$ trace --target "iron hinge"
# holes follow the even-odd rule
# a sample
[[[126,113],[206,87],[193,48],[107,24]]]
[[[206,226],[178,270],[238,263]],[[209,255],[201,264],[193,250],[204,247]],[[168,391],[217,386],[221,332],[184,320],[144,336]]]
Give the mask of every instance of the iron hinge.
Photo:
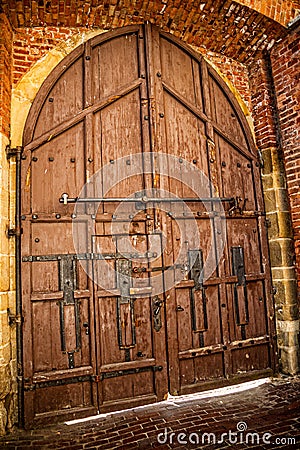
[[[21,323],[22,320],[21,315],[19,315],[13,314],[10,308],[7,308],[8,320],[8,322],[9,326],[13,326],[17,323]]]
[[[12,149],[9,143],[6,147],[6,156],[8,160],[12,157],[14,157],[18,155],[21,155],[23,151],[23,147],[22,146],[18,146]]]
[[[15,237],[19,237],[23,233],[23,229],[21,227],[15,228],[13,228],[7,227],[6,232],[6,234],[8,238]]]

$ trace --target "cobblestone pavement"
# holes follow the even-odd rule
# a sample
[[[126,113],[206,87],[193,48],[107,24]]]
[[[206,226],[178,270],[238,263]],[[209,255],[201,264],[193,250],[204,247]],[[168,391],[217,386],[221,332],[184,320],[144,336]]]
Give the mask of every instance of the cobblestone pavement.
[[[241,392],[234,392],[231,387],[225,396],[223,391],[214,391],[213,395],[207,393],[183,397],[173,397],[164,402],[152,405],[100,416],[84,422],[58,425],[29,431],[17,430],[11,434],[0,439],[0,449],[36,450],[53,449],[68,449],[73,450],[90,449],[160,449],[219,449],[230,448],[239,450],[244,448],[263,449],[283,448],[300,450],[300,377],[289,377],[291,378],[269,379],[264,383],[251,389],[249,384],[243,385],[248,388]]]

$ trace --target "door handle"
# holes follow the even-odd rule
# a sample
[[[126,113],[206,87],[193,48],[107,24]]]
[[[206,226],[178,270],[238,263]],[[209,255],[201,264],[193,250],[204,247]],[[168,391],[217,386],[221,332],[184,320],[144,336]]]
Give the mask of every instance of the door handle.
[[[153,315],[156,316],[158,315],[162,306],[163,302],[161,299],[157,298],[156,298],[153,303],[154,308],[153,311]]]

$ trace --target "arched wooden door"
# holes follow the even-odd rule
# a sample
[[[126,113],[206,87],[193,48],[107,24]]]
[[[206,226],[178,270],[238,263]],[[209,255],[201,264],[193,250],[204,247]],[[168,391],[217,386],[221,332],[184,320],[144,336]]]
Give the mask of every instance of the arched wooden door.
[[[179,41],[150,26],[129,27],[100,35],[77,48],[52,72],[37,95],[27,120],[24,135],[22,202],[22,265],[24,397],[25,421],[27,426],[134,406],[162,400],[169,391],[173,395],[198,391],[203,389],[270,373],[274,367],[274,323],[265,224],[258,158],[245,118],[225,84],[204,60]]]

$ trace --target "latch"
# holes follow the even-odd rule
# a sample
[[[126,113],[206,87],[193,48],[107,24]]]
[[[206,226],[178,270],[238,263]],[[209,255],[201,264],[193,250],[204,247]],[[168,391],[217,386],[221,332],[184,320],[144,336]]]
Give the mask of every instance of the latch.
[[[157,296],[155,296],[152,301],[153,320],[154,326],[155,331],[159,332],[162,326],[161,312],[161,308],[163,304],[163,300],[161,299]]]

